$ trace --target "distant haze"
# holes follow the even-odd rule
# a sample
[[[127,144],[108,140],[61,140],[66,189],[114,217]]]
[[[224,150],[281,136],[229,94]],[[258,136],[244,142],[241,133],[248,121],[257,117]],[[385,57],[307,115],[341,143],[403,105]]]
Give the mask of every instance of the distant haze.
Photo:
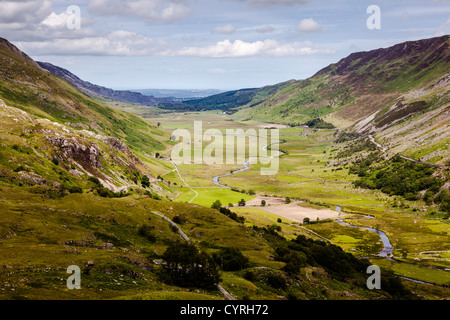
[[[173,98],[182,99],[197,98],[201,98],[211,96],[217,94],[223,93],[223,90],[213,89],[189,89],[185,90],[169,89],[132,89],[129,91],[138,92],[147,96],[153,96],[157,98],[169,97]]]

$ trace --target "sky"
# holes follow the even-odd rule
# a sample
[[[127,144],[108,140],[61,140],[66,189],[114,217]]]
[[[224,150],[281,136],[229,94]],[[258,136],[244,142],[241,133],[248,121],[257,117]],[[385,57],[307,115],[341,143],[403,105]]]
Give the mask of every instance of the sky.
[[[8,1],[0,0],[0,37],[6,38],[35,60],[48,62],[67,69],[84,80],[115,89],[216,89],[227,90],[258,87],[274,84],[292,79],[306,79],[328,65],[336,62],[353,52],[371,50],[407,41],[446,35],[450,33],[450,0],[250,0],[30,0]]]

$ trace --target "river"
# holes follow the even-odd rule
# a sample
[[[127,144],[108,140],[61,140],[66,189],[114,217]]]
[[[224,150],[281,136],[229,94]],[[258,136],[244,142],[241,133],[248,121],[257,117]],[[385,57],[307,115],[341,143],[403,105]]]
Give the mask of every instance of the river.
[[[383,248],[378,254],[378,256],[387,258],[391,258],[393,255],[392,251],[393,253],[394,248],[390,242],[388,237],[387,236],[383,231],[375,229],[376,228],[367,227],[352,225],[343,221],[343,219],[335,219],[336,222],[347,227],[358,228],[370,231],[376,233],[380,238],[383,244]],[[341,208],[340,206],[336,206],[336,210],[341,213]],[[373,218],[375,217],[370,216],[366,216],[367,219]]]

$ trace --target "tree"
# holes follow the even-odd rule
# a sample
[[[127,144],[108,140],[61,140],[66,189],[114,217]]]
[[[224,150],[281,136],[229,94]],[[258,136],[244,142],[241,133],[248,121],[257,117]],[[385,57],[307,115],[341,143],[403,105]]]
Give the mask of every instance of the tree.
[[[147,175],[144,175],[141,180],[141,183],[142,187],[146,188],[150,187],[150,183],[149,179]]]
[[[264,200],[261,201],[261,206],[265,206],[266,205],[266,201]]]
[[[249,258],[243,255],[241,251],[237,248],[223,248],[217,253],[213,253],[213,258],[217,264],[221,267],[222,270],[227,271],[236,271],[244,269],[249,267]]]
[[[255,195],[256,194],[254,190],[252,189],[251,189],[247,192],[251,195]]]
[[[162,256],[163,262],[163,269],[161,275],[162,278],[165,282],[184,287],[195,287],[209,289],[214,288],[220,280],[220,275],[216,264],[213,258],[206,253],[200,251],[191,243],[176,241],[178,242],[171,243]]]
[[[310,223],[310,219],[307,217],[306,216],[303,220],[304,225],[305,224],[309,224]]]
[[[211,206],[211,208],[218,210],[221,210],[219,209],[223,206],[222,205],[220,200],[216,200]]]
[[[160,153],[158,152],[155,153],[155,158],[159,158],[160,157]]]
[[[243,199],[241,199],[238,203],[239,206],[245,206],[246,204],[245,200]]]
[[[291,203],[291,199],[289,197],[285,197],[285,203],[287,204]]]

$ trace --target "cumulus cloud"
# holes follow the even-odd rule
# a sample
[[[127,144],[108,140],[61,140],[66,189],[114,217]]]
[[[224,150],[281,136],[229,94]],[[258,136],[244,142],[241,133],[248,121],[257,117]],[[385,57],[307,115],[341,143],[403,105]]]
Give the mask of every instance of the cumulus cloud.
[[[60,14],[56,14],[55,12],[51,12],[51,14],[45,18],[42,22],[42,24],[51,27],[60,27],[65,26],[67,21],[69,17],[69,14],[66,12],[64,12]]]
[[[236,30],[234,26],[230,24],[222,26],[220,26],[214,28],[213,33],[226,34],[231,34],[235,32]]]
[[[41,55],[78,55],[123,56],[136,56],[155,55],[158,49],[164,47],[164,42],[160,40],[154,40],[132,32],[119,30],[110,33],[105,36],[93,36],[70,39],[65,38],[55,39],[47,41],[40,41],[18,42],[16,44],[20,49],[30,54],[38,56]]]
[[[189,14],[191,10],[187,0],[108,0],[91,0],[88,6],[89,13],[105,16],[123,16],[136,17],[141,19],[148,23],[163,22],[171,22],[183,18]]]
[[[0,20],[3,24],[20,22],[24,24],[28,24],[39,23],[46,17],[51,13],[51,2],[48,0],[30,0],[10,1],[0,0]]]
[[[331,54],[336,53],[332,50],[316,48],[309,42],[301,42],[281,43],[278,41],[269,39],[261,41],[248,42],[240,40],[231,41],[227,40],[220,41],[212,45],[202,46],[194,46],[177,48],[174,43],[169,43],[162,40],[155,40],[136,33],[121,30],[112,32],[105,36],[95,36],[76,39],[56,39],[49,41],[41,41],[19,42],[15,43],[20,49],[32,55],[69,55],[73,56],[82,55],[115,56],[155,56],[174,57],[181,56],[211,58],[239,58],[261,56],[268,56],[275,57]],[[221,70],[213,70],[218,74]]]
[[[226,40],[218,42],[214,45],[202,47],[186,47],[179,50],[163,53],[163,55],[178,56],[189,56],[215,58],[237,58],[257,56],[271,56],[275,57],[288,56],[295,56],[319,54],[333,54],[334,51],[326,49],[313,49],[310,43],[302,43],[298,42],[288,43],[281,43],[275,40],[268,39],[263,41],[247,42],[240,40],[236,40],[233,42]]]
[[[318,23],[312,18],[307,18],[309,19],[303,19],[298,25],[295,30],[298,34],[302,34],[306,33],[315,32],[321,31],[323,29],[321,25]]]

